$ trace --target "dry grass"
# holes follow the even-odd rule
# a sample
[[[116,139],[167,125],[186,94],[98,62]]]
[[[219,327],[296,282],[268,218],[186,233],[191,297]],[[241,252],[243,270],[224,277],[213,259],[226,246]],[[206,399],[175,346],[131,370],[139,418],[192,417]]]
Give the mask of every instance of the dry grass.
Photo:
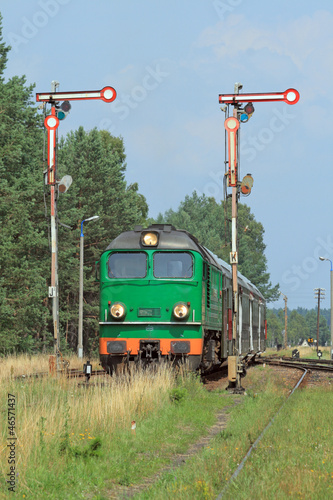
[[[316,351],[316,347],[311,347],[295,346],[291,348],[290,349],[277,351],[276,348],[267,348],[264,354],[269,355],[275,354],[291,356],[294,349],[298,349],[298,350],[300,354],[301,358],[313,358],[313,357],[317,358]],[[329,359],[330,357],[330,347],[326,347],[320,346],[319,348],[322,353],[323,360],[324,359]]]
[[[49,363],[50,355],[46,354],[31,355],[27,354],[22,354],[15,356],[16,355],[0,358],[0,379],[9,379],[13,377],[35,373],[49,373]],[[78,358],[75,354],[68,356],[64,356],[63,359],[69,361],[69,368],[78,369],[83,369],[83,360]],[[90,360],[93,365],[93,369],[100,369],[99,362],[96,358],[95,360]],[[62,359],[59,357],[60,363]]]
[[[72,445],[88,443],[90,439],[107,435],[111,442],[118,429],[131,428],[131,422],[159,409],[163,397],[174,385],[174,375],[171,370],[163,367],[156,371],[136,371],[132,373],[112,378],[107,375],[92,380],[93,385],[89,388],[79,387],[79,380],[48,376],[41,378],[14,379],[16,375],[38,371],[48,371],[48,356],[18,356],[1,359],[0,389],[2,408],[6,408],[7,393],[15,395],[16,405],[17,465],[21,473],[20,481],[24,483],[26,468],[37,467],[42,455],[42,450],[58,449],[61,440],[66,433]],[[3,409],[6,417],[1,419],[1,439],[0,444],[1,470],[5,475],[8,467],[6,458],[8,433],[7,424],[7,410]],[[43,457],[51,462],[62,458],[56,452],[53,457]],[[71,367],[76,364],[71,362]]]

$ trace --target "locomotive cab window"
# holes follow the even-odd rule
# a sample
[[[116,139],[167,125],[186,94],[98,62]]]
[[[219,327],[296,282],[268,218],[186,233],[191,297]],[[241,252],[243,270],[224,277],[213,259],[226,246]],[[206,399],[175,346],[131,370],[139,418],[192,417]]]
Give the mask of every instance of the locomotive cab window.
[[[108,260],[108,276],[111,278],[142,278],[146,277],[147,273],[147,254],[144,252],[116,252],[111,254]]]
[[[154,277],[159,278],[191,278],[193,275],[193,259],[190,253],[184,252],[155,252],[153,260]]]

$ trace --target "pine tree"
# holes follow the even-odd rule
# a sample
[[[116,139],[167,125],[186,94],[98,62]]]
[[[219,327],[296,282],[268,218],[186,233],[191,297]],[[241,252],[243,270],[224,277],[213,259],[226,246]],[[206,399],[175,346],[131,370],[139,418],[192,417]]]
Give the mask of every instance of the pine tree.
[[[43,142],[41,118],[37,115],[37,111],[31,100],[33,86],[26,85],[25,76],[19,77],[15,76],[5,81],[3,74],[6,66],[9,49],[2,41],[2,27],[0,26],[0,236],[0,283],[1,287],[0,302],[0,352],[17,351],[31,349],[39,343],[39,339],[44,335],[48,314],[46,306],[47,299],[45,278],[47,247],[46,235],[42,225],[44,218],[43,194],[41,189],[42,177],[42,150]]]
[[[195,192],[190,196],[186,196],[184,201],[180,203],[178,211],[168,210],[164,215],[159,214],[155,222],[172,224],[178,229],[185,229],[195,236],[201,243],[219,257],[228,262],[231,249],[231,230],[229,222],[231,218],[231,208],[223,202],[219,203],[212,197],[200,196]],[[264,252],[266,247],[263,240],[264,230],[262,224],[256,221],[248,206],[239,203],[238,208],[238,227],[239,271],[258,287],[268,301],[277,300],[279,285],[272,286],[267,269],[267,260]]]

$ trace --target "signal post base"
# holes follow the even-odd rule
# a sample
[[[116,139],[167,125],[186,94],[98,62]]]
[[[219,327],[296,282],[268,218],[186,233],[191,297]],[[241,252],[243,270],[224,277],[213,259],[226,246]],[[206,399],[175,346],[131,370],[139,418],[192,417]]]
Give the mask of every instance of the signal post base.
[[[242,370],[239,369],[240,364],[238,356],[228,356],[228,377],[229,383],[226,389],[230,394],[244,394],[245,390],[241,385],[241,374]]]

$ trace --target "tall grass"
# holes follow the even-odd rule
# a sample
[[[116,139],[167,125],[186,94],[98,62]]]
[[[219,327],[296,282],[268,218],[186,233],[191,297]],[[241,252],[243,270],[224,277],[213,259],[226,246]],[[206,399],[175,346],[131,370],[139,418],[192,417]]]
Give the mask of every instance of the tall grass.
[[[14,355],[2,358],[0,356],[0,379],[9,379],[12,377],[24,376],[35,373],[49,373],[49,360],[50,356],[45,354],[32,355],[26,354],[21,354],[16,356]],[[63,357],[64,360],[69,362],[69,368],[83,369],[83,361],[74,355],[73,355]],[[100,368],[98,364],[100,362],[97,360],[92,361],[94,370]],[[61,358],[59,358],[60,362]]]
[[[158,411],[174,384],[174,375],[172,371],[164,367],[154,371],[137,371],[114,378],[107,376],[91,380],[90,388],[79,386],[79,380],[55,377],[16,379],[14,375],[31,372],[38,367],[39,371],[47,370],[47,360],[41,356],[36,359],[24,356],[2,359],[0,382],[1,406],[5,418],[1,418],[1,471],[5,477],[9,467],[7,461],[7,439],[9,435],[7,421],[7,393],[15,395],[16,401],[16,467],[20,474],[19,478],[20,486],[29,491],[31,487],[30,481],[33,471],[40,466],[42,461],[45,466],[56,471],[63,461],[61,450],[68,452],[75,450],[78,454],[82,452],[97,439],[111,441],[116,433],[123,429],[131,429],[132,420],[141,420],[150,413]]]

